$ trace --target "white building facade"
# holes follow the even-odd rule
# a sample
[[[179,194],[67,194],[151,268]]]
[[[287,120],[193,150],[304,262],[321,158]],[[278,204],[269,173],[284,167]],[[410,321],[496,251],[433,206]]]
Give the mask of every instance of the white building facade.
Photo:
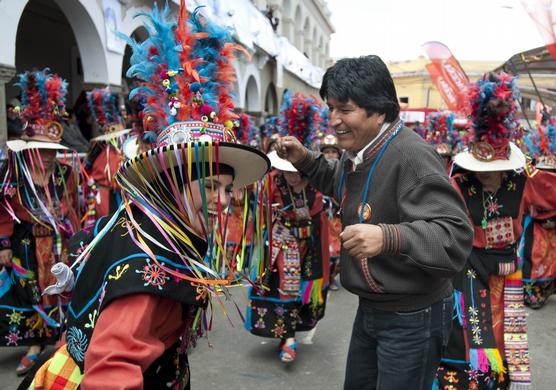
[[[0,0],[0,146],[6,140],[6,103],[17,97],[18,90],[13,86],[15,74],[27,70],[49,68],[69,82],[67,105],[72,108],[81,93],[96,87],[111,86],[115,91],[128,92],[125,73],[129,64],[130,48],[112,32],[117,31],[140,40],[145,38],[144,18],[135,17],[138,13],[152,10],[153,0]],[[330,36],[334,31],[330,21],[330,14],[323,0],[185,0],[191,11],[200,5],[205,16],[231,28],[238,43],[243,46],[248,54],[240,55],[235,64],[237,78],[236,89],[236,107],[259,118],[278,113],[283,91],[287,89],[317,95],[324,70],[329,64],[329,48]],[[169,0],[172,12],[177,12],[180,0]],[[164,6],[165,1],[158,0],[158,6]]]

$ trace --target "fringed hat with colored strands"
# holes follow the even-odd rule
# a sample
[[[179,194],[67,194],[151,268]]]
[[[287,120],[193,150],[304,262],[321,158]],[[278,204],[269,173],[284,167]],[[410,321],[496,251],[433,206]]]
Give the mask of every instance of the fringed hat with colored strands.
[[[471,106],[471,120],[472,124],[470,128],[468,150],[455,156],[454,162],[465,169],[472,171],[494,171],[519,170],[525,167],[525,156],[512,140],[517,139],[519,132],[519,124],[515,116],[517,109],[517,101],[519,93],[515,82],[515,78],[504,73],[497,74],[488,73],[480,80],[470,85],[468,89],[468,96]]]
[[[279,134],[280,128],[280,120],[281,122],[280,116],[270,116],[265,119],[265,123],[261,126],[261,130],[263,139],[262,144],[262,148],[267,154],[271,150],[272,146],[280,136]]]
[[[320,124],[320,106],[317,100],[313,97],[307,97],[300,93],[296,93],[292,95],[288,90],[284,94],[280,117],[280,136],[292,136],[296,138],[306,147],[310,149],[317,136]],[[283,171],[295,172],[298,170],[288,161],[280,158],[274,150],[268,154],[268,156],[273,167]]]
[[[334,132],[330,125],[329,116],[329,108],[325,106],[320,108],[319,129],[318,136],[320,140],[319,145],[320,150],[322,151],[328,148],[334,148],[341,156],[342,151],[338,144],[337,137]]]
[[[166,242],[153,244],[172,249],[192,271],[186,274],[168,270],[174,276],[193,281],[215,284],[227,284],[212,265],[207,267],[200,253],[192,246],[190,237],[195,236],[214,241],[215,252],[221,252],[220,259],[224,259],[222,210],[220,204],[208,206],[211,200],[205,194],[205,188],[216,189],[217,184],[212,180],[220,174],[232,174],[234,187],[241,187],[259,180],[269,170],[269,162],[265,155],[252,148],[237,143],[232,131],[233,121],[238,118],[233,114],[232,91],[235,76],[232,63],[235,46],[228,30],[215,25],[201,16],[197,10],[190,16],[182,0],[177,23],[170,19],[168,5],[160,12],[155,4],[153,13],[142,13],[150,23],[146,26],[150,36],[141,43],[127,39],[133,50],[128,76],[141,80],[138,87],[131,92],[130,97],[144,99],[143,124],[145,134],[157,139],[155,147],[125,162],[115,178],[122,189],[123,204],[127,207],[129,219],[133,222],[133,211],[129,206],[131,202],[146,215],[164,236]],[[208,221],[208,212],[214,212],[218,207],[218,222],[215,231],[208,231],[206,222],[203,232],[194,227],[197,218]],[[203,218],[197,214],[193,199],[191,182],[199,179]],[[135,242],[156,261],[145,241],[150,237],[136,225]]]
[[[32,148],[37,149],[68,149],[58,143],[62,140],[63,129],[61,122],[66,112],[65,107],[65,99],[67,92],[67,82],[55,74],[51,74],[47,68],[41,71],[25,72],[18,75],[16,84],[21,90],[21,105],[19,109],[20,118],[24,124],[24,131],[21,140],[7,142],[7,147],[14,151]]]
[[[556,170],[556,125],[552,124],[549,124],[545,127],[540,127],[537,129],[531,129],[523,138],[523,143],[527,152],[530,157],[534,158],[536,162],[535,167],[541,169]]]
[[[454,144],[453,123],[455,118],[455,114],[448,111],[432,113],[426,117],[425,124],[425,140],[430,144],[434,146],[437,153],[443,156],[451,156]]]
[[[107,141],[111,139],[120,137],[128,133],[131,130],[124,130],[123,121],[119,109],[119,99],[117,94],[112,92],[109,88],[98,88],[86,93],[89,111],[96,122],[99,126],[103,134],[92,139],[92,141]]]
[[[254,125],[252,116],[248,115],[250,114],[243,113],[238,114],[238,119],[234,123],[234,128],[236,136],[238,142],[242,144],[251,146],[255,148],[259,148],[260,144],[260,136],[259,129]]]

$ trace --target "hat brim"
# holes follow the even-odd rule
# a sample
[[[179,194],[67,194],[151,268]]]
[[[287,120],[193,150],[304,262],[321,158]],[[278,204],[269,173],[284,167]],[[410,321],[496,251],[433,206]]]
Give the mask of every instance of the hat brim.
[[[475,158],[468,150],[458,153],[454,158],[454,163],[467,170],[475,172],[486,172],[519,170],[525,168],[526,164],[526,158],[522,151],[512,142],[510,142],[510,155],[508,160],[481,161]]]
[[[292,163],[286,160],[281,158],[278,156],[276,151],[273,151],[268,154],[267,155],[273,168],[277,169],[281,171],[290,172],[298,172],[298,170],[294,167]]]
[[[186,160],[188,144],[171,144],[147,151],[125,161],[122,165],[118,174],[123,176],[133,184],[140,188],[142,181],[153,182],[157,178],[157,173]],[[270,162],[266,155],[260,151],[251,147],[233,143],[218,142],[218,163],[230,166],[234,171],[234,180],[232,186],[238,188],[251,184],[261,179],[270,169]],[[205,142],[189,143],[192,147],[191,164],[198,161],[209,162],[209,149],[215,163],[216,155],[216,145]],[[153,167],[159,172],[154,172]]]
[[[17,152],[24,150],[31,149],[40,149],[61,150],[71,150],[67,147],[58,143],[50,142],[35,141],[13,140],[9,140],[6,144],[8,148],[12,151]]]
[[[132,130],[130,129],[125,129],[121,130],[105,134],[95,137],[91,139],[91,142],[97,142],[108,141],[115,138],[128,134]]]

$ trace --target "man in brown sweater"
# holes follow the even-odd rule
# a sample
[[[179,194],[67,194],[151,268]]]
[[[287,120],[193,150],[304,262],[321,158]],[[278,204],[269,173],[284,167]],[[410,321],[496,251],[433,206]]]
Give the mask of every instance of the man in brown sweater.
[[[449,335],[453,305],[451,277],[463,267],[472,246],[472,228],[465,213],[462,200],[450,183],[438,153],[399,120],[399,106],[392,78],[385,64],[376,56],[340,60],[325,73],[320,91],[330,110],[330,122],[338,137],[339,146],[346,150],[340,161],[327,161],[320,153],[307,150],[294,137],[283,137],[277,141],[277,150],[280,156],[289,160],[325,195],[335,196],[340,203],[342,223],[341,280],[345,288],[361,297],[349,348],[344,390],[377,389],[430,389],[443,347]]]

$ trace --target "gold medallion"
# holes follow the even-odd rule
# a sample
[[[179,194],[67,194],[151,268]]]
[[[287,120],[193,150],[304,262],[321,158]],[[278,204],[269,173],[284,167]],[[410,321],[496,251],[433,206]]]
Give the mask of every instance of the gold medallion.
[[[359,216],[361,215],[362,207],[363,209],[363,215],[362,220],[363,222],[367,222],[370,221],[372,214],[372,210],[370,205],[366,203],[363,205],[362,203],[358,208],[357,215]]]

